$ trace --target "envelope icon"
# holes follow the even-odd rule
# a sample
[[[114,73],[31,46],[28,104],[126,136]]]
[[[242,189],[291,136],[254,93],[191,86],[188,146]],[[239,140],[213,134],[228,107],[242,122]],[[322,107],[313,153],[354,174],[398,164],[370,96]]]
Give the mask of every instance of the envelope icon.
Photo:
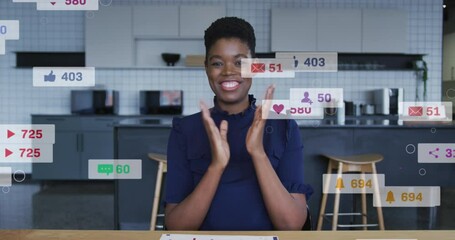
[[[422,116],[423,114],[423,107],[419,106],[409,106],[408,109],[408,115],[411,116]]]
[[[263,63],[252,63],[251,66],[251,72],[254,73],[264,73],[265,71],[265,64]]]

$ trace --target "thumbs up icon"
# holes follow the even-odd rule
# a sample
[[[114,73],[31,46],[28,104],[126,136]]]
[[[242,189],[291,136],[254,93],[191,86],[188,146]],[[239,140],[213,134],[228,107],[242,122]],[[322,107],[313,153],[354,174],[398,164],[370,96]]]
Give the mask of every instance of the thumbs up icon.
[[[51,70],[51,71],[48,75],[44,75],[44,81],[47,82],[47,81],[50,82],[54,82],[56,78],[56,75],[52,73],[54,72]]]

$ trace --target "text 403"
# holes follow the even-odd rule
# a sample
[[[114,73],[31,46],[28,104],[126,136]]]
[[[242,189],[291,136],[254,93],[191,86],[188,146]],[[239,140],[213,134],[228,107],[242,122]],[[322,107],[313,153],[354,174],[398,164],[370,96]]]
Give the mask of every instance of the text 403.
[[[305,65],[309,67],[319,67],[317,66],[321,67],[325,66],[325,58],[307,58],[306,60],[305,58],[304,65]]]
[[[84,5],[86,4],[86,0],[65,0],[65,4],[68,5]]]
[[[38,148],[20,148],[19,150],[21,151],[20,156],[21,157],[25,157],[30,158],[34,157],[36,158],[40,157],[40,149]]]
[[[62,80],[69,81],[82,81],[83,79],[83,74],[80,72],[65,72],[62,76]]]

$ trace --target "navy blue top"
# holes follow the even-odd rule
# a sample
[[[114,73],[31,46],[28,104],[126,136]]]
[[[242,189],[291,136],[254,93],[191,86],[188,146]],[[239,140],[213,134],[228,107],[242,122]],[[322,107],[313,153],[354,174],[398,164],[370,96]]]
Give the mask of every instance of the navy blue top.
[[[256,107],[254,97],[250,95],[250,107],[243,112],[238,114],[230,115],[217,107],[210,109],[211,116],[218,127],[222,119],[228,121],[228,132],[227,136],[230,149],[230,160],[223,174],[207,215],[201,226],[200,230],[273,230],[274,228],[266,210],[253,164],[250,156],[247,151],[245,142],[247,132],[253,120]],[[193,191],[200,181],[211,162],[211,150],[207,134],[203,124],[201,112],[182,118],[175,118],[169,140],[167,153],[168,157],[168,169],[166,181],[166,203],[180,203]],[[267,120],[264,132],[264,148],[269,159],[278,176],[286,189],[291,193],[304,193],[308,200],[313,191],[309,185],[304,184],[303,177],[303,162],[302,145],[299,128],[294,120]]]

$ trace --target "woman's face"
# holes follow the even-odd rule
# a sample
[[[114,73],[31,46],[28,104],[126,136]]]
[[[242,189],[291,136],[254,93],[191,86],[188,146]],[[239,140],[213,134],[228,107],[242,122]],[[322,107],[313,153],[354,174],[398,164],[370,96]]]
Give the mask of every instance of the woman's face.
[[[251,78],[241,78],[241,58],[251,58],[251,53],[248,45],[237,38],[221,38],[209,49],[207,58],[206,71],[211,89],[217,97],[218,103],[224,106],[238,104],[249,104],[248,99],[248,92],[251,86],[252,80]]]

